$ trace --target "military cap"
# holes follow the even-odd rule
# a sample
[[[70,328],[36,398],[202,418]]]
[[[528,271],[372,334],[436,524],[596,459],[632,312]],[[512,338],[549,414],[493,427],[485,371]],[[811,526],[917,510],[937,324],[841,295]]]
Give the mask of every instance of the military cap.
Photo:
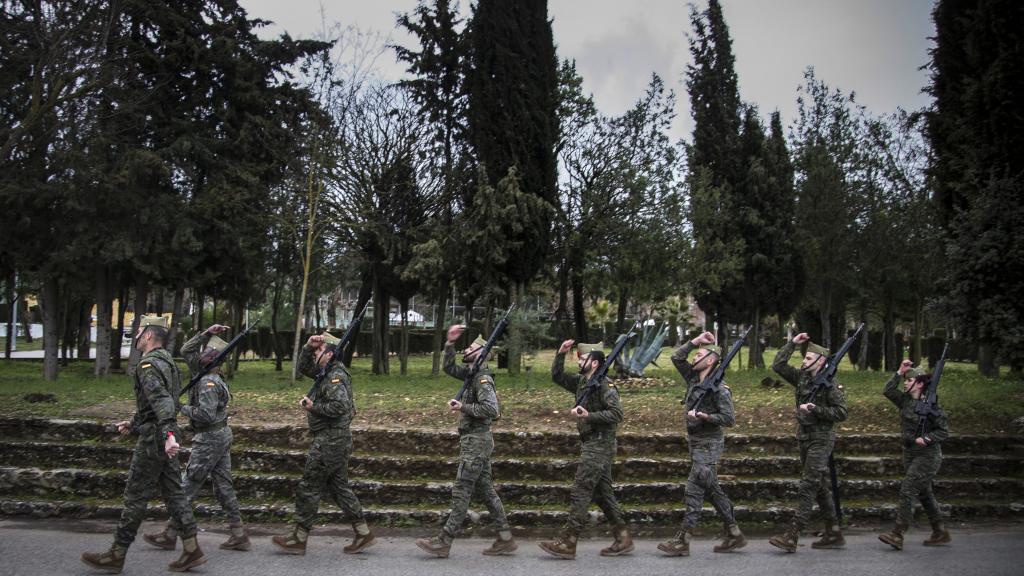
[[[140,318],[139,328],[143,329],[150,326],[153,326],[165,328],[169,328],[169,322],[167,318],[163,316],[152,316],[142,315]]]
[[[324,331],[321,336],[325,345],[332,346],[336,346],[340,342],[340,338],[336,337],[328,332],[329,331]]]
[[[917,377],[925,374],[925,372],[915,367],[909,369],[905,372],[903,376],[904,380],[911,380],[917,378]]]
[[[722,351],[721,347],[717,345],[710,344],[708,345],[704,345],[699,348],[710,352],[715,353],[720,359],[722,355]]]
[[[823,356],[829,356],[829,350],[821,345],[816,344],[812,342],[808,342],[807,352],[814,353]]]
[[[215,335],[212,335],[206,345],[208,350],[210,349],[215,350],[219,352],[225,349],[229,345],[224,340]]]
[[[471,347],[481,348],[486,345],[487,341],[482,335],[478,335],[476,339],[471,343]]]
[[[592,352],[597,351],[603,352],[603,343],[597,343],[590,344],[586,343],[577,343],[577,355],[581,357],[588,355]]]

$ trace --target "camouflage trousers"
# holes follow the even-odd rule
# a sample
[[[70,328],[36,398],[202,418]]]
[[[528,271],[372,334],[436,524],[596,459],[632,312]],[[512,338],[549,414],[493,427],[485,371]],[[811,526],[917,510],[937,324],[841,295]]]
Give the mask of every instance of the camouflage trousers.
[[[800,437],[799,445],[802,470],[798,490],[798,503],[793,520],[793,526],[799,531],[807,526],[815,501],[825,522],[831,525],[837,522],[830,482],[828,467],[828,459],[834,448],[835,436],[833,430]]]
[[[479,433],[462,434],[460,438],[459,466],[456,478],[453,486],[451,512],[446,521],[443,530],[447,536],[453,537],[464,522],[471,500],[475,496],[484,503],[497,530],[509,530],[510,528],[502,503],[492,484],[491,457],[494,445],[490,431]]]
[[[695,438],[690,437],[688,441],[691,466],[685,489],[685,503],[686,509],[682,526],[683,530],[692,531],[699,521],[705,497],[709,498],[714,508],[726,526],[735,524],[732,504],[720,486],[717,474],[717,463],[724,451],[725,442],[723,437]]]
[[[593,502],[599,506],[610,524],[615,525],[624,523],[621,507],[614,494],[611,475],[613,461],[617,447],[614,431],[597,434],[583,441],[580,462],[578,466],[571,495],[571,505],[568,526],[571,530],[578,532],[584,528],[587,522],[589,505]]]
[[[295,507],[297,524],[307,530],[311,529],[322,495],[326,492],[352,522],[363,522],[363,510],[357,497],[350,487],[348,477],[348,464],[352,449],[351,433],[346,429],[331,428],[313,433],[313,439],[308,453],[302,478],[296,489],[296,502]]]
[[[232,431],[228,426],[217,430],[198,433],[194,436],[189,459],[181,480],[183,490],[190,503],[194,501],[198,493],[207,480],[211,481],[214,493],[230,524],[241,524],[238,499],[233,485],[230,450],[233,438]],[[181,529],[172,519],[171,525],[177,529]]]
[[[159,492],[173,521],[180,527],[180,533],[183,538],[194,536],[196,532],[196,524],[190,504],[182,489],[181,482],[181,470],[178,457],[168,458],[164,452],[162,439],[158,439],[152,425],[146,425],[140,432],[140,436],[133,451],[124,494],[124,507],[115,534],[115,543],[127,548],[133,541],[144,517],[149,501]]]
[[[899,495],[899,504],[897,514],[897,522],[908,526],[913,518],[913,508],[916,501],[920,502],[930,521],[936,522],[941,520],[941,514],[938,503],[933,494],[932,483],[941,465],[942,457],[941,447],[937,443],[927,447],[916,447],[905,448],[903,454],[903,461],[906,474],[901,484]]]

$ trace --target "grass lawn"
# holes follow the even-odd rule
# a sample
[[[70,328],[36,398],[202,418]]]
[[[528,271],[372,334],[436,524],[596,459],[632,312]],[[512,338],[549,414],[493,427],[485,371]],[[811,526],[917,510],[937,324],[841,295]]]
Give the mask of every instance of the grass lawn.
[[[99,380],[91,375],[91,362],[73,363],[61,370],[59,381],[49,384],[41,378],[41,361],[0,361],[0,415],[111,419],[129,416],[134,410],[131,382],[122,374]],[[456,416],[447,411],[444,404],[457,392],[461,382],[444,375],[437,378],[430,377],[431,356],[410,357],[408,376],[398,376],[398,359],[392,359],[392,375],[370,375],[370,359],[356,359],[352,369],[358,410],[354,425],[363,427],[455,429]],[[980,377],[973,365],[948,363],[941,385],[940,398],[954,433],[1015,434],[1013,420],[1024,415],[1024,381],[1009,378],[991,379]],[[575,431],[574,419],[567,414],[572,405],[572,396],[550,382],[549,369],[554,352],[548,350],[531,359],[528,370],[513,378],[500,371],[496,379],[504,416],[494,425],[496,430]],[[235,423],[304,423],[304,413],[296,404],[312,382],[308,378],[291,385],[287,364],[284,372],[275,372],[272,361],[245,361],[231,383],[233,398],[231,409]],[[621,430],[631,432],[679,432],[683,426],[681,379],[668,360],[672,350],[664,349],[658,367],[650,367],[644,380],[623,382],[619,387],[626,416]],[[775,374],[768,370],[744,370],[731,369],[728,382],[733,394],[737,416],[736,433],[793,433],[793,388],[772,389],[761,386],[761,379]],[[848,432],[897,432],[897,410],[880,394],[890,373],[859,372],[847,364],[840,373],[850,409],[850,418],[839,429]],[[25,395],[38,392],[55,394],[56,402],[27,402]],[[770,349],[764,357],[770,363],[775,351]],[[797,365],[797,354],[790,360]]]
[[[30,344],[23,336],[17,337],[16,346],[16,351],[35,351],[43,349],[43,343],[42,338],[34,338]],[[2,351],[6,350],[6,337],[0,337],[0,355],[2,355]]]

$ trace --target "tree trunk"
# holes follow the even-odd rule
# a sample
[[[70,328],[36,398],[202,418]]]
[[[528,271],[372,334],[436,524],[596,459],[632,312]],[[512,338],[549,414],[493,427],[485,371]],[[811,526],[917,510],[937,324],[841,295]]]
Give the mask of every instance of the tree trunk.
[[[17,332],[15,318],[17,314],[18,304],[20,300],[20,295],[17,295],[15,286],[16,276],[16,272],[12,269],[5,280],[5,303],[8,309],[8,319],[6,325],[5,352],[5,358],[9,360],[12,356],[14,342],[16,342]]]
[[[202,330],[203,316],[203,310],[205,302],[205,297],[199,289],[193,289],[192,329],[194,331]]]
[[[865,328],[862,332],[860,338],[860,351],[858,361],[858,369],[865,372],[868,368],[868,361],[869,339],[870,330],[868,328],[866,311],[861,318],[861,322],[865,323]]]
[[[282,291],[280,283],[280,278],[275,281],[271,309],[271,332],[273,349],[275,360],[275,371],[279,372],[283,370],[283,350],[281,350],[281,345],[278,330],[278,318],[281,302],[281,295]]]
[[[128,290],[127,286],[121,286],[118,296],[118,319],[116,332],[112,334],[111,343],[111,370],[121,370],[121,352],[124,335],[126,308],[126,304],[128,297]]]
[[[145,274],[137,273],[135,288],[134,301],[133,309],[134,313],[131,332],[132,336],[132,344],[128,361],[128,369],[130,373],[134,372],[137,363],[141,353],[134,345],[135,338],[138,336],[141,317],[146,311],[146,305],[148,298],[149,287],[148,280]]]
[[[917,364],[923,363],[923,344],[922,340],[923,324],[923,304],[919,295],[915,300],[914,333],[912,349],[912,360]]]
[[[980,343],[978,350],[978,370],[984,376],[994,378],[999,378],[999,365],[995,353],[994,348],[991,344],[985,343]]]
[[[43,347],[44,351],[43,374],[44,379],[48,381],[56,381],[58,374],[58,340],[60,327],[59,320],[59,280],[52,275],[46,275],[43,281],[39,304],[42,310],[43,322]]]
[[[243,326],[245,305],[235,302],[232,307],[232,325],[234,335],[240,334]],[[238,370],[239,362],[242,352],[242,342],[235,349],[230,357],[226,361],[226,372],[225,376],[230,379],[234,377],[235,372]]]
[[[616,333],[623,333],[625,330],[624,325],[626,312],[628,307],[628,288],[622,287],[619,292],[616,320]]]
[[[173,296],[172,307],[172,313],[171,326],[167,346],[167,348],[174,356],[177,352],[177,345],[181,322],[181,316],[183,315],[184,297],[184,288],[180,287],[175,289]],[[201,330],[201,327],[196,328]]]
[[[748,340],[750,360],[748,363],[748,369],[752,370],[757,369],[765,369],[765,365],[761,343],[761,320],[760,307],[756,307],[753,318],[751,336]]]
[[[573,308],[573,313],[576,330],[576,342],[588,342],[588,329],[584,304],[584,294],[583,277],[574,270],[571,271],[571,280]]]
[[[400,358],[400,373],[403,377],[407,374],[408,364],[408,314],[409,302],[408,298],[403,298],[399,303],[400,307],[401,323],[401,328]]]
[[[558,273],[558,302],[554,317],[555,321],[559,323],[559,330],[557,336],[559,340],[568,339],[572,329],[568,320],[568,294],[569,284],[568,265],[564,261]]]
[[[514,300],[518,305],[518,310],[512,313],[509,318],[509,324],[503,338],[507,345],[508,372],[511,377],[520,374],[522,360],[522,349],[524,345],[523,332],[515,329],[520,320],[525,321],[526,295],[525,283],[520,283],[513,284],[509,306]]]
[[[887,372],[895,371],[898,366],[895,339],[895,316],[893,306],[890,305],[886,307],[883,323],[883,347],[884,369]]]
[[[77,341],[78,347],[77,356],[79,360],[89,359],[90,355],[91,341],[91,313],[92,303],[87,299],[83,299],[80,305],[78,318],[79,324],[78,328]]]
[[[22,297],[23,290],[19,292],[17,299],[17,303],[19,307],[19,316],[24,334],[25,343],[33,343],[34,339],[31,333],[31,319],[30,311],[28,306],[27,299]]]
[[[96,316],[96,328],[97,332],[96,345],[96,359],[94,365],[94,376],[99,377],[108,376],[110,371],[110,361],[112,310],[112,293],[110,287],[110,275],[108,267],[102,266],[96,269],[95,294],[97,311]]]
[[[432,359],[432,364],[431,377],[438,377],[440,373],[442,348],[446,338],[446,323],[447,289],[441,289],[438,305],[438,314],[435,318],[435,324],[433,334]]]
[[[389,319],[390,297],[385,291],[375,276],[374,303],[373,330],[372,373],[376,375],[389,374]]]

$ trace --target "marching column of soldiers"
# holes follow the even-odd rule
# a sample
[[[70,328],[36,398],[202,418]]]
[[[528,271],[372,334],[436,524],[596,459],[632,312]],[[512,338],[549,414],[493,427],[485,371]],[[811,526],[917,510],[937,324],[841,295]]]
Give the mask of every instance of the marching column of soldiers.
[[[142,355],[130,374],[136,401],[134,418],[116,423],[119,434],[137,436],[125,488],[123,512],[108,551],[82,554],[82,561],[96,570],[119,573],[151,499],[159,493],[171,517],[161,532],[143,535],[146,542],[163,550],[175,550],[179,537],[184,550],[167,568],[183,572],[207,562],[198,542],[192,502],[208,479],[230,525],[230,535],[220,548],[245,552],[252,549],[232,483],[230,450],[233,438],[226,411],[232,395],[215,362],[228,345],[218,336],[230,328],[214,324],[185,343],[181,352],[195,379],[182,406],[182,377],[166,345],[169,335],[167,318],[143,316],[133,344]],[[339,339],[326,333],[309,337],[299,359],[300,372],[315,379],[314,388],[298,402],[307,417],[311,440],[303,475],[295,491],[295,524],[289,532],[271,539],[283,554],[304,554],[321,498],[328,495],[351,520],[354,538],[342,551],[359,554],[376,542],[348,480],[348,464],[352,451],[351,423],[356,412],[351,374],[339,360]],[[565,340],[558,349],[551,368],[552,381],[574,395],[578,405],[573,409],[581,444],[567,524],[558,539],[538,543],[541,549],[558,558],[575,559],[578,537],[587,524],[589,506],[595,502],[612,528],[614,541],[599,552],[603,556],[626,555],[635,549],[625,515],[615,496],[612,477],[617,427],[625,416],[616,387],[608,377],[603,345]],[[459,452],[449,517],[436,537],[415,541],[429,555],[446,558],[474,495],[483,501],[497,530],[497,538],[483,555],[511,555],[518,549],[491,474],[491,424],[501,413],[493,372],[485,365],[493,343],[478,337],[462,352],[462,365],[457,364],[455,346],[466,327],[450,326],[444,350],[444,372],[467,383],[464,397],[446,402],[445,409],[459,414]],[[730,500],[717,479],[717,465],[725,450],[724,429],[735,424],[731,390],[723,384],[709,396],[697,393],[723,359],[713,333],[706,332],[678,347],[671,359],[685,381],[684,410],[691,467],[685,482],[685,510],[680,532],[657,548],[668,556],[686,557],[706,496],[722,522],[722,542],[713,551],[727,554],[748,544],[737,523]],[[771,368],[793,386],[801,473],[798,503],[789,529],[769,539],[771,545],[793,554],[817,502],[825,530],[811,548],[839,548],[845,545],[827,473],[836,439],[835,424],[848,418],[843,387],[834,381],[825,394],[808,399],[808,389],[829,358],[829,351],[801,332],[783,346]],[[931,486],[942,460],[941,443],[949,436],[948,419],[937,405],[924,418],[916,408],[933,378],[905,360],[886,384],[882,393],[899,409],[905,476],[900,488],[896,524],[878,540],[901,551],[917,500],[931,521],[932,532],[923,545],[936,546],[951,542]],[[179,412],[187,418],[193,435],[191,453],[183,473],[178,457],[182,435],[177,422]],[[565,371],[566,355],[575,347],[579,372],[571,375]],[[788,364],[791,356],[801,344],[807,347],[799,369]]]

